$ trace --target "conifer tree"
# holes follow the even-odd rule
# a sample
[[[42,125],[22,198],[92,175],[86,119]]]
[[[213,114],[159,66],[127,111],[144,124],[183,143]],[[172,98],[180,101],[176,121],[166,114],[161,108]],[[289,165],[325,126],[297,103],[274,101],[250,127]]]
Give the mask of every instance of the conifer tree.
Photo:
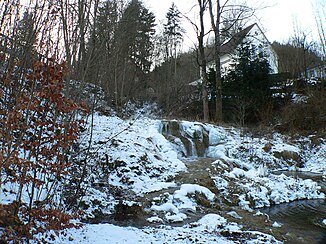
[[[256,122],[260,120],[261,113],[271,96],[269,77],[270,67],[265,54],[261,52],[257,52],[257,48],[253,45],[249,43],[244,43],[237,49],[237,53],[233,60],[234,66],[223,79],[223,97],[226,98],[225,102],[227,105],[229,114],[233,114],[234,119],[242,126],[247,122]]]
[[[127,7],[123,14],[121,19],[119,23],[117,37],[127,53],[129,59],[133,61],[134,64],[144,72],[148,72],[150,68],[151,64],[152,53],[153,47],[153,37],[155,33],[155,18],[154,14],[144,7],[142,3],[138,0],[132,0]]]
[[[165,41],[166,59],[167,60],[174,58],[175,62],[174,63],[174,73],[176,73],[176,67],[177,51],[178,47],[182,42],[185,31],[181,26],[181,13],[178,9],[176,5],[173,3],[166,15],[166,22],[164,25],[164,29],[163,33]]]
[[[20,66],[26,66],[30,68],[32,67],[33,54],[35,47],[34,47],[36,40],[37,37],[35,27],[35,21],[33,15],[27,11],[25,11],[21,20],[19,21],[17,29],[17,33],[15,37],[16,44],[16,48],[15,49],[16,55],[20,60],[24,60],[25,64],[20,64]]]

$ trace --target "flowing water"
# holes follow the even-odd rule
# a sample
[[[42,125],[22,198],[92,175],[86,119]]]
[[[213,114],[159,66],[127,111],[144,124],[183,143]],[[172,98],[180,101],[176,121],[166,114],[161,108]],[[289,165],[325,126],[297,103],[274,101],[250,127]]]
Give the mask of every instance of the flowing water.
[[[277,238],[284,241],[286,243],[295,243],[326,244],[326,230],[325,226],[322,222],[326,217],[326,199],[319,199],[317,200],[303,200],[280,204],[265,208],[259,210],[269,216],[271,222],[277,222],[283,226],[280,228],[273,228],[274,233]],[[198,183],[209,187],[209,183],[210,176],[214,171],[211,167],[213,160],[208,158],[203,158],[199,159],[194,159],[187,162],[188,172],[179,179],[181,182],[187,179],[194,182],[186,182],[189,183]],[[316,174],[308,172],[279,171],[273,173],[278,174],[282,173],[289,176],[298,177],[305,179],[311,179],[319,183],[322,191],[326,193],[326,183],[321,174]],[[262,232],[266,226],[258,219],[253,219],[250,213],[247,217],[243,211],[242,213],[242,221],[246,222],[250,221],[249,228],[261,228]],[[259,227],[259,222],[262,223]],[[239,209],[236,211],[239,213]]]
[[[302,200],[289,203],[285,203],[264,208],[259,210],[269,216],[269,221],[255,217],[251,214],[233,205],[228,206],[225,202],[220,206],[219,213],[223,215],[223,212],[227,212],[231,208],[237,211],[244,218],[240,221],[246,229],[254,229],[262,231],[266,233],[268,232],[286,243],[293,243],[326,244],[326,227],[323,223],[323,220],[326,219],[326,202],[324,198],[318,200]],[[212,164],[213,159],[205,158],[205,148],[208,143],[204,133],[199,137],[194,135],[190,136],[184,133],[179,123],[175,121],[173,122],[165,122],[162,131],[165,136],[172,136],[172,140],[176,137],[180,139],[184,144],[186,151],[185,156],[192,156],[193,160],[185,162],[188,168],[188,172],[182,173],[174,179],[179,184],[189,183],[192,184],[199,184],[207,187],[219,196],[218,192],[214,192],[214,183],[211,176],[218,173]],[[306,172],[277,171],[272,174],[284,174],[295,178],[299,177],[303,179],[311,179],[317,182],[321,187],[321,191],[326,194],[326,183],[321,174],[317,174]],[[280,228],[271,228],[267,222],[276,222],[282,225]],[[215,211],[217,209],[206,209],[206,212]],[[203,213],[199,213],[194,217],[200,218]],[[198,145],[205,145],[202,149]],[[200,139],[197,144],[196,137]],[[203,158],[196,157],[201,155]]]
[[[271,220],[282,224],[281,230],[285,232],[283,236],[286,243],[293,243],[326,244],[326,229],[322,222],[326,217],[326,199],[319,199],[317,200],[302,200],[289,203],[285,203],[266,208],[261,211],[268,214]],[[273,172],[277,174],[282,173],[289,176],[298,177],[305,179],[311,179],[319,183],[321,187],[321,191],[326,192],[326,183],[323,179],[322,174],[318,174],[307,172],[283,171]]]
[[[278,205],[263,209],[261,211],[269,215],[269,216],[272,221],[276,221],[282,225],[281,230],[286,234],[283,234],[283,238],[285,239],[285,243],[307,243],[311,244],[315,243],[319,243],[321,244],[326,243],[326,228],[322,227],[322,223],[323,219],[326,219],[326,203],[324,199],[317,200],[307,200],[295,201],[290,203],[286,203]]]
[[[326,229],[322,222],[326,217],[326,203],[325,199],[319,199],[317,200],[303,200],[280,204],[258,210],[268,215],[270,217],[262,216],[253,216],[253,213],[243,210],[238,206],[233,204],[229,204],[222,200],[219,201],[220,204],[218,208],[211,206],[200,206],[200,210],[196,211],[196,213],[188,214],[188,219],[183,222],[175,225],[181,225],[185,223],[189,223],[197,220],[207,213],[217,213],[243,226],[243,229],[251,230],[255,230],[274,235],[278,240],[282,240],[285,243],[304,244],[302,243],[317,244],[326,244]],[[185,161],[188,171],[180,174],[174,179],[178,186],[185,183],[192,184],[197,184],[210,188],[219,198],[219,193],[214,190],[215,186],[211,176],[218,173],[212,163],[216,160],[209,158],[195,158]],[[322,187],[322,191],[326,192],[325,182],[320,174],[305,173],[284,171],[272,172],[278,175],[282,173],[291,176],[307,179],[311,179],[318,182]],[[165,192],[172,194],[178,187],[167,189],[161,191],[148,194],[146,198],[151,199]],[[227,212],[235,211],[243,218],[239,219],[231,219]],[[282,225],[280,228],[271,228],[271,224],[276,222]]]

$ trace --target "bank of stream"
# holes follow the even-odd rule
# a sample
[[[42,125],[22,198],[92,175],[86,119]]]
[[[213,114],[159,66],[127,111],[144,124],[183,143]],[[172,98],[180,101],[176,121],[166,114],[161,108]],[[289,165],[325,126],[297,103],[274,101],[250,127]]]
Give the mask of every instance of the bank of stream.
[[[322,223],[326,216],[326,206],[325,199],[312,200],[287,200],[267,207],[250,209],[244,210],[244,208],[239,206],[239,195],[243,194],[240,189],[236,178],[228,181],[227,189],[221,190],[217,185],[217,179],[224,181],[222,174],[240,166],[228,161],[229,157],[215,158],[209,158],[205,152],[211,142],[212,137],[208,131],[202,126],[195,127],[191,130],[185,130],[182,124],[177,122],[166,122],[163,127],[162,131],[165,136],[183,150],[178,149],[188,158],[184,160],[189,171],[180,173],[174,180],[179,186],[183,184],[197,184],[206,187],[215,194],[217,199],[214,205],[202,204],[198,205],[199,211],[190,215],[186,222],[195,221],[208,213],[217,213],[229,220],[237,223],[247,230],[255,230],[271,234],[279,240],[289,243],[309,243],[311,244],[326,243],[326,225]],[[320,187],[320,191],[326,193],[326,183],[322,174],[316,174],[307,172],[287,171],[269,171],[267,168],[264,177],[269,178],[274,176],[283,174],[290,177],[295,181],[310,180],[317,182]],[[266,187],[258,186],[259,191],[263,192]],[[219,139],[218,144],[225,143],[225,139]],[[302,187],[299,182],[295,187]],[[270,150],[266,145],[264,151]],[[201,199],[196,199],[197,202],[202,203]],[[299,196],[298,199],[306,197]],[[310,198],[307,194],[306,198]]]
[[[185,172],[178,175],[175,180],[180,184],[186,183],[203,185],[213,191],[217,196],[219,204],[212,209],[206,207],[204,211],[199,212],[193,216],[189,221],[193,221],[197,218],[202,217],[203,213],[212,212],[216,212],[225,217],[241,225],[246,229],[253,229],[272,234],[277,238],[287,243],[303,243],[318,244],[326,243],[326,229],[323,220],[326,219],[326,203],[325,199],[298,200],[292,202],[279,204],[259,209],[255,209],[255,211],[261,211],[265,215],[255,215],[237,206],[233,203],[225,201],[219,194],[213,182],[212,176],[218,174],[217,170],[213,163],[216,159],[208,158],[196,158],[198,159],[187,160],[186,164],[189,172]],[[324,180],[322,174],[316,174],[308,172],[284,171],[278,171],[271,174],[284,174],[295,178],[310,179],[316,181],[321,187],[321,192],[326,192],[326,185]],[[276,222],[281,226],[271,228],[271,224]],[[235,212],[239,215],[235,217],[230,216],[229,212]]]
[[[288,171],[277,172],[272,170],[283,168],[293,168],[306,162],[310,155],[323,159],[323,149],[312,153],[305,151],[304,158],[300,157],[301,148],[299,144],[287,142],[281,135],[277,135],[272,138],[257,138],[245,135],[234,128],[225,128],[199,123],[171,121],[163,121],[158,131],[160,134],[155,137],[137,138],[137,142],[118,141],[124,146],[116,152],[119,156],[123,152],[128,152],[125,161],[115,160],[124,163],[116,169],[116,178],[123,177],[118,183],[129,184],[129,191],[122,190],[118,187],[110,186],[110,193],[119,201],[114,207],[113,214],[105,214],[99,209],[91,223],[111,223],[124,226],[134,226],[141,229],[149,227],[173,226],[191,228],[197,224],[199,220],[208,215],[223,219],[223,224],[219,224],[215,227],[216,236],[222,235],[237,243],[243,240],[252,240],[247,236],[255,233],[259,235],[270,234],[279,240],[288,243],[322,243],[326,230],[323,221],[326,216],[324,196],[320,191],[326,192],[325,185],[322,175],[292,173]],[[138,195],[133,192],[133,185],[142,186],[146,190]],[[96,190],[107,191],[106,184],[97,186]],[[95,198],[92,203],[103,206],[107,206]],[[165,165],[179,166],[170,171]],[[136,145],[127,150],[124,145]],[[163,141],[162,134],[167,141],[162,144],[157,142]],[[312,147],[303,147],[309,150],[316,150]],[[299,200],[297,199],[320,199],[318,200]],[[165,170],[171,172],[164,176]],[[321,190],[316,182],[324,188]],[[316,158],[315,162],[322,162]],[[114,174],[110,177],[114,179]]]
[[[268,215],[271,220],[276,221],[281,224],[282,237],[289,242],[294,243],[309,243],[311,244],[316,243],[321,244],[326,243],[326,230],[325,225],[322,224],[323,220],[326,219],[326,203],[325,199],[318,199],[316,200],[312,199],[310,200],[300,200],[288,203],[277,205],[262,209],[262,212]],[[276,171],[275,174],[284,174],[290,176],[306,179],[311,179],[317,182],[321,187],[321,192],[326,192],[326,183],[323,178],[322,174],[308,172],[286,171]]]

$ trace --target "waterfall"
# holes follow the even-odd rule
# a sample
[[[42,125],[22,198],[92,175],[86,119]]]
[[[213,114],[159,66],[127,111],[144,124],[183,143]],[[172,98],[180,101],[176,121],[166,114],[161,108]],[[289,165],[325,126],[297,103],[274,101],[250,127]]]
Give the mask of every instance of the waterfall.
[[[206,154],[206,150],[209,145],[209,138],[208,133],[202,125],[187,122],[175,121],[162,121],[160,128],[161,133],[175,146],[180,154],[185,157],[204,157]]]

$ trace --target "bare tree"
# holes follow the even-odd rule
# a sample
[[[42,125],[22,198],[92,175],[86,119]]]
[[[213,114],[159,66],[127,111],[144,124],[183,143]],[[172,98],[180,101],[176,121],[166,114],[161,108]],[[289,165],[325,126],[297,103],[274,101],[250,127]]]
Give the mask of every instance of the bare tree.
[[[294,25],[294,34],[292,38],[290,39],[290,43],[294,48],[295,46],[295,55],[296,55],[295,59],[297,71],[297,77],[303,76],[303,77],[307,78],[307,71],[309,67],[319,65],[321,60],[316,54],[317,54],[316,47],[316,43],[313,41],[309,40],[309,35],[304,29],[303,31],[301,27],[297,20],[295,20]]]
[[[58,39],[58,8],[52,1],[27,1],[11,0],[0,2],[0,132],[1,136],[0,149],[0,192],[3,193],[3,186],[8,182],[16,184],[15,201],[9,202],[3,206],[11,210],[3,219],[17,218],[13,224],[2,230],[4,234],[0,238],[2,242],[14,242],[29,243],[28,239],[33,238],[33,234],[43,232],[44,227],[56,229],[64,222],[67,215],[59,211],[60,207],[54,199],[58,191],[60,178],[64,177],[62,172],[68,169],[68,150],[78,134],[78,125],[74,123],[75,119],[73,111],[79,106],[63,95],[63,82],[66,71],[65,64],[58,64],[58,59],[60,43]],[[48,225],[52,220],[56,222],[55,226]],[[22,228],[22,222],[26,227]]]
[[[220,52],[221,42],[220,30],[221,20],[221,8],[220,1],[218,0],[216,2],[216,16],[214,16],[213,9],[213,5],[212,0],[208,0],[209,2],[209,10],[212,28],[214,33],[214,58],[216,74],[215,76],[216,88],[216,102],[215,121],[218,122],[222,121],[222,93],[221,72]]]
[[[208,0],[209,10],[211,22],[212,29],[214,33],[214,58],[216,73],[215,79],[216,87],[216,92],[215,117],[215,121],[218,122],[222,121],[222,96],[221,69],[221,64],[220,60],[221,54],[220,50],[221,46],[221,27],[224,22],[226,25],[226,29],[223,31],[232,29],[235,25],[241,21],[250,17],[254,15],[254,10],[246,5],[231,4],[230,0],[226,0],[222,5],[220,0],[212,1],[214,0]],[[233,16],[234,19],[230,19],[228,18],[223,20],[222,15],[230,11],[234,13],[227,17]],[[215,2],[215,13],[213,8]]]
[[[198,29],[196,26],[197,30],[198,47],[199,53],[199,57],[200,75],[202,82],[202,93],[203,109],[204,121],[206,122],[210,120],[209,114],[208,93],[208,83],[207,66],[207,62],[205,53],[204,40],[205,34],[204,15],[208,4],[208,0],[198,0],[199,8],[199,13],[200,25]]]
[[[314,6],[315,14],[315,19],[318,31],[318,34],[321,48],[322,56],[323,60],[325,60],[326,54],[326,26],[325,22],[326,16],[326,6],[325,2],[320,0],[316,0],[316,2]]]

